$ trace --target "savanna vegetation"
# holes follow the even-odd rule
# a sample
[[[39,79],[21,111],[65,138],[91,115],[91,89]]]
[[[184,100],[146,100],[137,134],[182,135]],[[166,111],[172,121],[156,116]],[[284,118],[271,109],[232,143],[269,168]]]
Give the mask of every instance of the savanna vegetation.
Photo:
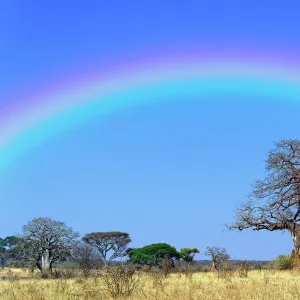
[[[145,299],[296,299],[300,298],[300,140],[283,140],[276,144],[274,149],[269,152],[266,162],[266,179],[255,181],[253,190],[248,199],[237,207],[235,221],[227,226],[231,230],[236,229],[242,231],[246,229],[273,231],[288,230],[295,246],[291,254],[280,255],[271,262],[233,261],[225,248],[213,246],[206,247],[205,255],[209,257],[208,261],[202,262],[195,259],[200,250],[192,245],[179,249],[164,242],[147,245],[137,248],[129,248],[132,241],[129,233],[119,231],[109,232],[98,231],[87,233],[82,237],[65,223],[48,218],[35,218],[24,225],[19,235],[0,238],[0,299],[6,300],[15,299]]]

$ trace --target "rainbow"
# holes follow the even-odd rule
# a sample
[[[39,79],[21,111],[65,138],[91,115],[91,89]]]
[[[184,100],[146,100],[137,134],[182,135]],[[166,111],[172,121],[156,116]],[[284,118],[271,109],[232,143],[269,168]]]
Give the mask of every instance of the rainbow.
[[[0,172],[5,169],[16,161],[22,156],[42,143],[57,135],[82,125],[88,121],[119,110],[165,100],[195,98],[204,99],[210,97],[228,96],[243,99],[257,97],[272,100],[300,101],[300,63],[293,61],[286,61],[282,59],[260,55],[259,57],[248,55],[237,57],[233,55],[203,56],[199,54],[194,56],[186,55],[150,61],[128,64],[119,68],[114,68],[110,71],[106,70],[95,72],[90,72],[87,77],[71,80],[71,85],[34,93],[18,101],[12,101],[0,110]]]

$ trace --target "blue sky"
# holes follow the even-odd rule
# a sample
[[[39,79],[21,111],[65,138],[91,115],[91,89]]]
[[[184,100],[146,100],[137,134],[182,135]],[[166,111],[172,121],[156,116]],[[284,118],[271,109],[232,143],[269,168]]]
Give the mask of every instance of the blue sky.
[[[94,121],[76,130],[45,143],[15,164],[7,174],[0,176],[0,202],[2,214],[0,221],[0,236],[15,234],[21,230],[21,226],[34,217],[47,216],[63,221],[83,234],[93,231],[121,230],[129,232],[133,240],[132,246],[136,247],[155,242],[167,242],[177,247],[198,247],[201,252],[198,258],[203,258],[206,246],[225,246],[235,259],[271,259],[278,254],[291,252],[292,244],[288,234],[263,232],[232,232],[225,230],[224,224],[233,221],[234,209],[237,203],[246,199],[253,180],[264,176],[263,160],[275,141],[284,138],[299,138],[299,120],[300,104],[286,100],[273,102],[262,99],[184,99],[128,109]],[[300,7],[298,1],[162,1],[99,1],[48,1],[4,1],[0,5],[0,105],[8,102],[7,95],[19,92],[35,83],[51,81],[67,70],[76,70],[95,61],[104,63],[108,60],[119,59],[151,52],[159,52],[159,48],[177,49],[196,45],[238,48],[272,49],[276,52],[287,50],[300,53],[300,22],[298,14]]]

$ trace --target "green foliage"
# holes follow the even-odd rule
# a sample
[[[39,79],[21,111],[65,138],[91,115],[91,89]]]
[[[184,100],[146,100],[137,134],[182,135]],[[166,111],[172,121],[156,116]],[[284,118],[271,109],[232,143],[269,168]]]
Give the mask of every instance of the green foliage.
[[[137,248],[129,250],[128,253],[130,262],[134,264],[153,266],[161,266],[164,260],[165,259],[169,259],[167,260],[172,261],[180,258],[180,253],[178,253],[175,247],[173,247],[166,243],[160,243],[156,244],[153,244],[145,246],[141,248]]]
[[[9,253],[13,252],[14,249],[17,245],[19,241],[19,238],[15,236],[9,236],[5,238],[4,239],[0,238],[0,253]]]
[[[279,255],[274,261],[276,267],[281,270],[287,270],[292,268],[292,258],[288,255]]]
[[[180,250],[180,255],[181,259],[185,261],[186,262],[191,263],[193,261],[194,257],[197,253],[200,253],[199,249],[195,248],[184,248]]]
[[[16,250],[18,245],[19,239],[18,237],[13,236],[9,236],[5,238],[4,239],[0,238],[0,263],[2,268],[4,268],[5,262],[8,258],[15,258],[16,256]]]

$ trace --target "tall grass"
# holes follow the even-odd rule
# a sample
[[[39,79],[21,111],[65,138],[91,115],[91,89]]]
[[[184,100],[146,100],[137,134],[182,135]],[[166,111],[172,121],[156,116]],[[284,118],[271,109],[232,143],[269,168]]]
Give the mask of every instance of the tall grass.
[[[290,300],[295,300],[300,299],[300,272],[294,271],[277,271],[273,270],[251,271],[247,272],[247,276],[238,272],[232,271],[228,271],[224,277],[212,272],[204,273],[196,273],[191,276],[171,274],[166,277],[159,274],[143,273],[136,274],[136,279],[130,278],[134,283],[134,287],[132,291],[126,295],[114,295],[107,289],[107,285],[105,281],[105,276],[99,274],[93,278],[83,279],[85,278],[69,279],[63,278],[51,280],[32,278],[27,271],[14,270],[10,271],[6,270],[0,274],[6,280],[0,280],[0,299],[3,300],[72,300],[76,299],[93,300],[126,299],[131,300],[147,299],[152,300],[156,299],[165,300],[169,299],[176,300],[194,300],[198,299],[217,300],[221,299],[240,300],[260,299],[267,300],[281,299]],[[10,275],[15,280],[8,280]]]

